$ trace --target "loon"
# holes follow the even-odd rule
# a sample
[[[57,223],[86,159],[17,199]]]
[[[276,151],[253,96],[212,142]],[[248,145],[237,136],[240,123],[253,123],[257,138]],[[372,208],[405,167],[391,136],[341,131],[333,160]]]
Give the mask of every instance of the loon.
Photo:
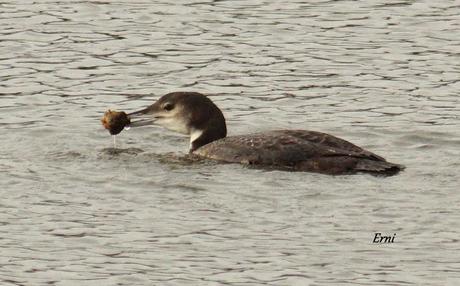
[[[404,166],[388,162],[383,158],[347,141],[328,134],[314,131],[298,130],[276,130],[260,133],[227,137],[227,131],[225,119],[221,110],[205,95],[195,92],[172,92],[161,97],[153,104],[144,109],[127,114],[130,120],[129,127],[133,127],[156,124],[177,132],[190,136],[190,153],[198,156],[223,162],[243,164],[285,170],[315,172],[334,175],[351,174],[362,172],[377,175],[393,175],[404,169]]]

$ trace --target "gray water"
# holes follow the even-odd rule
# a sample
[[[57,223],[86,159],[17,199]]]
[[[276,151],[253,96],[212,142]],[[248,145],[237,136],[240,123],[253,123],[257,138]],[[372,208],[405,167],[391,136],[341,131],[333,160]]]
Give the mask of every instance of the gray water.
[[[460,119],[460,1],[363,1],[184,1],[16,1],[0,2],[0,183],[0,285],[457,285],[460,281],[460,198],[459,191]],[[130,129],[117,136],[117,147],[99,120],[106,109],[133,111],[153,103],[158,97],[172,91],[198,91],[209,95],[225,113],[230,135],[283,128],[311,129],[335,134],[407,167],[401,175],[385,178],[366,175],[340,176],[251,169],[234,164],[188,163],[172,159],[187,153],[189,139],[157,127]],[[392,244],[372,244],[376,232],[396,237]]]

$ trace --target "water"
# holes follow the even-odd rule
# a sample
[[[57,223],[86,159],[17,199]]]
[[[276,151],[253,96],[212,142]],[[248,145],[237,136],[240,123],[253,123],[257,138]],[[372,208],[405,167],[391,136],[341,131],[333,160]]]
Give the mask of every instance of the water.
[[[455,1],[287,1],[175,1],[40,1],[3,1],[0,5],[0,108],[1,139],[0,164],[1,197],[0,208],[0,285],[432,285],[457,285],[460,280],[459,235],[459,157],[460,153],[459,102],[460,5]],[[180,158],[188,149],[188,139],[156,127],[125,130],[118,137],[116,149],[99,119],[108,108],[130,112],[147,106],[164,93],[181,90],[208,93],[226,115],[230,135],[280,128],[298,128],[324,131],[344,138],[408,167],[400,176],[379,179],[368,175],[340,176],[248,169],[238,165],[186,162]],[[371,243],[376,232],[396,236],[393,244],[379,245]]]

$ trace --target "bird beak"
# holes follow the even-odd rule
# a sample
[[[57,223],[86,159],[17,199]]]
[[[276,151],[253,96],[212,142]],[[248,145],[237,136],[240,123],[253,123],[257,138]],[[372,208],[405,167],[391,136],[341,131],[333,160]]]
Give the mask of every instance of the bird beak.
[[[150,107],[144,109],[127,114],[127,115],[130,120],[129,128],[130,127],[137,127],[141,126],[152,125],[157,119],[152,113]]]

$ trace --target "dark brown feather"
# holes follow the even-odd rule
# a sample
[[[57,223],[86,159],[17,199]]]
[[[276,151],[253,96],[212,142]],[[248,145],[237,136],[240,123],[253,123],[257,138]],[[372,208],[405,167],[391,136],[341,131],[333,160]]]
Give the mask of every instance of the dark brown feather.
[[[286,168],[290,168],[299,171],[308,171],[332,174],[343,174],[361,172],[384,173],[388,170],[400,170],[402,166],[387,162],[382,157],[361,148],[345,140],[324,133],[301,130],[277,130],[269,132],[227,137],[210,143],[199,148],[194,153],[198,155],[216,160],[233,163],[238,163]]]

